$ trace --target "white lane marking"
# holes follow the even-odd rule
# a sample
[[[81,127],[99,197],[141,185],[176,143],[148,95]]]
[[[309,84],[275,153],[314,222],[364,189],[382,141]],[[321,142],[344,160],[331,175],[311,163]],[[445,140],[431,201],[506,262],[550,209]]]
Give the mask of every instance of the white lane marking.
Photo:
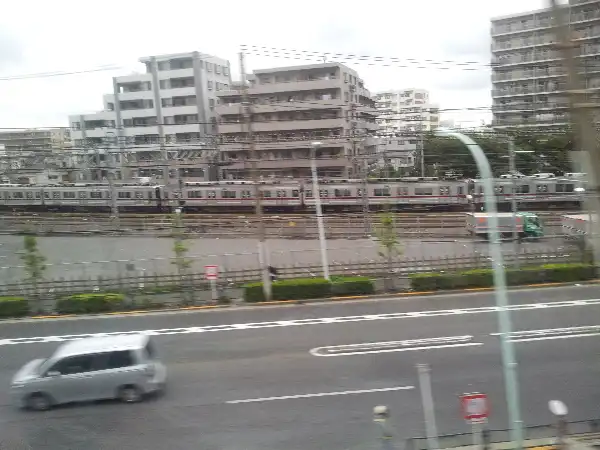
[[[314,356],[328,357],[337,356],[349,356],[367,354],[414,351],[449,348],[470,347],[485,345],[483,343],[473,342],[474,343],[450,344],[432,345],[400,348],[393,348],[370,350],[363,350],[343,352],[338,352],[330,354],[323,354],[319,351],[323,349],[321,348],[310,349],[310,353]]]
[[[517,343],[522,342],[529,342],[545,340],[561,339],[565,339],[596,336],[600,335],[600,326],[582,326],[578,327],[557,328],[551,329],[527,330],[508,333],[509,341]],[[491,333],[490,336],[502,336],[502,333]]]
[[[497,312],[498,308],[494,307],[477,307],[475,308],[461,308],[445,310],[436,310],[381,314],[369,314],[361,316],[346,316],[277,321],[216,325],[194,327],[102,333],[89,334],[48,336],[0,339],[0,346],[20,344],[35,343],[61,342],[95,336],[109,336],[135,334],[156,335],[166,335],[189,334],[217,331],[238,331],[265,328],[312,325],[339,324],[351,322],[423,318],[449,316],[459,314],[477,314]],[[596,305],[600,304],[600,299],[585,299],[581,300],[550,302],[544,303],[546,308],[557,308]],[[532,310],[540,308],[540,303],[508,306],[506,309],[510,311]]]
[[[226,404],[254,403],[259,402],[265,402],[278,400],[297,399],[309,398],[316,397],[333,396],[350,395],[371,393],[384,392],[407,390],[411,390],[415,388],[414,386],[399,386],[390,388],[370,389],[346,391],[332,392],[305,394],[271,397],[236,400],[227,401]]]

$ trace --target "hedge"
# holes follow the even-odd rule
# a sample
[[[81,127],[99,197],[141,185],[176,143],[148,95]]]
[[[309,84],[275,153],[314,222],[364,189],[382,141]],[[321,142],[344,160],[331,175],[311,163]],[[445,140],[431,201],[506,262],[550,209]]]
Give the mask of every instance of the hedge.
[[[0,296],[0,318],[20,317],[25,316],[29,314],[29,307],[28,303],[26,299],[22,297]]]
[[[56,309],[58,313],[63,314],[102,313],[103,312],[118,311],[124,309],[125,297],[123,294],[113,293],[86,293],[82,294],[77,294],[62,298],[57,301]]]
[[[292,300],[307,299],[326,298],[335,295],[352,295],[369,294],[374,292],[373,282],[368,277],[333,277],[330,281],[320,278],[310,278],[288,279],[272,282],[272,300]],[[261,302],[265,301],[262,282],[257,282],[244,285],[244,300],[250,303]]]
[[[517,285],[553,282],[565,282],[587,280],[595,277],[595,267],[587,264],[544,264],[546,265],[527,267],[519,269],[506,269],[507,285]],[[494,286],[493,269],[477,269],[459,272],[418,273],[410,275],[411,289],[419,291],[445,290],[484,287]]]

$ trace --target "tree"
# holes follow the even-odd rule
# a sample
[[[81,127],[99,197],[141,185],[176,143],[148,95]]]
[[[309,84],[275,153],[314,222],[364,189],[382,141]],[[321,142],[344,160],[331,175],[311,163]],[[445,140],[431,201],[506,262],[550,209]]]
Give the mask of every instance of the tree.
[[[380,244],[380,248],[379,255],[386,259],[388,277],[385,278],[385,289],[389,291],[393,286],[390,277],[393,271],[393,258],[402,254],[403,250],[398,238],[395,228],[395,222],[393,213],[389,210],[389,204],[380,215],[380,222],[376,230],[376,234]]]
[[[36,300],[39,294],[38,288],[38,284],[43,278],[44,271],[46,270],[46,257],[42,255],[38,247],[37,238],[33,235],[25,235],[23,243],[24,245],[24,251],[21,256],[27,275],[27,281],[33,285],[34,291],[34,297]]]
[[[190,248],[184,243],[185,235],[184,228],[180,211],[172,215],[172,236],[174,237],[173,252],[176,258],[172,262],[176,267],[178,276],[181,283],[184,288],[184,295],[190,294],[193,300],[193,286],[188,286],[188,270],[193,262],[189,258],[185,258]]]

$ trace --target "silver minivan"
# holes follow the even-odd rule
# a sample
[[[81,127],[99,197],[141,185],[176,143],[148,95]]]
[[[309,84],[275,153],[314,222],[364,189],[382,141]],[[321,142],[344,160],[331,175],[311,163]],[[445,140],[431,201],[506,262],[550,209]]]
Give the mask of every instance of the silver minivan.
[[[50,358],[30,361],[18,371],[12,379],[11,392],[14,403],[18,406],[36,410],[46,410],[54,405],[66,403],[116,398],[128,403],[138,402],[148,394],[164,391],[167,378],[166,368],[158,361],[153,343],[149,336],[138,334],[86,338],[67,342],[61,345]]]

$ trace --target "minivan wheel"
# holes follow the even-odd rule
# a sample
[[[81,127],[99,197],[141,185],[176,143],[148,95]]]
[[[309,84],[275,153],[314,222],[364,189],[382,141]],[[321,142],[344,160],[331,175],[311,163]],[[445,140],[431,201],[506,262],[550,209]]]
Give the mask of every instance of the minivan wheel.
[[[27,408],[36,411],[45,411],[51,408],[52,404],[50,397],[45,394],[41,393],[34,393],[27,398],[26,404]]]
[[[122,402],[127,403],[134,403],[138,402],[142,400],[142,393],[138,387],[132,385],[124,386],[120,388],[118,397]]]

